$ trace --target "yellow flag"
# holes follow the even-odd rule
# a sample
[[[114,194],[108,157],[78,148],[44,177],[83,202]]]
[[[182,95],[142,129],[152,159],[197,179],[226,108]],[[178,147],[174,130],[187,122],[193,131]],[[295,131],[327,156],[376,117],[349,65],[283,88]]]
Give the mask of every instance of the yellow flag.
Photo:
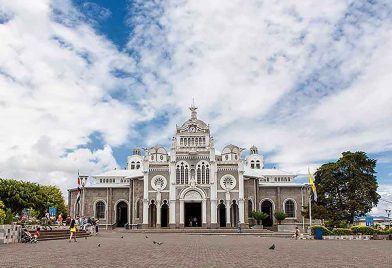
[[[315,185],[311,174],[309,168],[308,169],[308,174],[309,184],[311,185],[313,194],[314,201],[318,202],[317,201],[317,196],[316,187]]]

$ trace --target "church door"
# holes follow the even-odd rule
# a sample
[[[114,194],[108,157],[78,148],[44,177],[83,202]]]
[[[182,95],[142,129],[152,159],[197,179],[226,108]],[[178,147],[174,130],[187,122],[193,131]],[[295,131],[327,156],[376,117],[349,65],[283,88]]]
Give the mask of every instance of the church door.
[[[219,226],[222,227],[226,227],[226,207],[222,201],[218,206],[219,223]]]
[[[128,221],[128,205],[123,201],[122,201],[117,204],[116,213],[116,217],[117,227],[124,227],[124,226]]]
[[[164,203],[161,208],[161,227],[168,227],[169,210],[169,208],[165,200]]]
[[[237,205],[235,200],[234,200],[232,205],[231,208],[231,226],[233,227],[237,227],[239,219],[239,210],[238,205]]]
[[[273,225],[273,207],[271,201],[267,200],[266,200],[262,202],[261,207],[261,211],[267,214],[268,214],[269,217],[267,219],[263,220],[263,226],[270,227]]]
[[[154,200],[152,200],[150,205],[149,208],[149,227],[156,227],[156,210],[157,210]]]

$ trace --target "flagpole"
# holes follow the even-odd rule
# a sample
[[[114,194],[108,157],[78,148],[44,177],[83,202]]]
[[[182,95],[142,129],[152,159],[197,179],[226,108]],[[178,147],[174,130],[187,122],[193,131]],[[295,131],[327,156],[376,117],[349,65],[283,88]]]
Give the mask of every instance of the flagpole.
[[[311,206],[312,208],[311,203],[311,195],[309,195],[309,227],[311,227],[312,223],[312,215]]]

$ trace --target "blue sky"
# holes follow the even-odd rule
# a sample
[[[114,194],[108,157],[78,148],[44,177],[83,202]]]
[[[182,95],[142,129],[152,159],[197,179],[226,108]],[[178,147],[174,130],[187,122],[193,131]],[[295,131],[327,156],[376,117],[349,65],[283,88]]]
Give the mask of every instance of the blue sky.
[[[392,93],[389,89],[392,79],[392,3],[388,1],[358,1],[346,0],[310,1],[204,1],[150,1],[144,0],[124,1],[42,0],[29,2],[0,0],[0,35],[4,41],[0,45],[0,119],[8,131],[0,134],[0,175],[59,185],[64,190],[72,185],[78,168],[87,174],[94,174],[116,167],[123,167],[133,147],[146,147],[158,144],[169,146],[176,124],[180,124],[189,117],[188,107],[194,98],[199,109],[199,117],[210,123],[218,151],[230,142],[246,148],[255,144],[265,156],[267,167],[275,166],[299,174],[306,173],[308,165],[313,171],[323,163],[336,160],[343,151],[364,151],[377,161],[377,176],[383,198],[392,200],[392,119]],[[380,213],[389,203],[383,203],[375,213]]]

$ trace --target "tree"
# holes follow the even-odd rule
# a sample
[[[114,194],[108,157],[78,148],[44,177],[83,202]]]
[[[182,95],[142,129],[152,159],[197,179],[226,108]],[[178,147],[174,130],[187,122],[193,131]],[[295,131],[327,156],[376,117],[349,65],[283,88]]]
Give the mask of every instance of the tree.
[[[377,191],[378,185],[375,174],[376,161],[367,157],[366,153],[362,152],[343,152],[342,157],[335,162],[322,165],[315,173],[315,180],[318,196],[317,202],[312,203],[312,216],[325,219],[334,222],[339,222],[344,221],[352,223],[354,216],[362,216],[369,212],[373,207],[377,205],[380,197]]]
[[[282,211],[278,211],[274,213],[274,215],[276,219],[278,222],[278,224],[281,224],[281,220],[282,221],[286,218],[286,214]]]
[[[45,212],[50,207],[56,207],[59,212],[66,212],[66,209],[64,199],[59,188],[55,186],[43,186],[36,183],[27,182],[10,179],[0,179],[0,194],[5,206],[11,210],[13,214],[17,213],[20,214],[24,208],[31,208],[37,211],[40,217],[44,216]]]
[[[4,204],[0,199],[0,224],[3,224],[6,217],[6,214],[4,210],[5,208]]]
[[[252,211],[252,217],[257,221],[257,225],[260,225],[260,221],[267,219],[269,216],[268,214],[263,212],[257,211]]]

